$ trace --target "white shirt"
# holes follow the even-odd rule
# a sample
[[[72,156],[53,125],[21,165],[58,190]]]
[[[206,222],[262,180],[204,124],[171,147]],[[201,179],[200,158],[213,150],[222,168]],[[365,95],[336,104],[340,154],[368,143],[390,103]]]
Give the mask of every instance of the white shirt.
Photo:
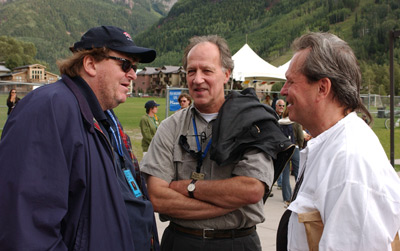
[[[307,147],[300,154],[300,175],[305,170],[305,175],[296,200],[290,204],[289,209],[293,211],[289,221],[288,230],[288,250],[308,250],[304,224],[298,222],[297,214],[316,210],[320,212],[324,226],[324,230],[319,245],[319,250],[391,250],[391,243],[400,227],[400,180],[390,163],[377,137],[364,121],[353,112],[341,120],[331,128],[309,141]]]

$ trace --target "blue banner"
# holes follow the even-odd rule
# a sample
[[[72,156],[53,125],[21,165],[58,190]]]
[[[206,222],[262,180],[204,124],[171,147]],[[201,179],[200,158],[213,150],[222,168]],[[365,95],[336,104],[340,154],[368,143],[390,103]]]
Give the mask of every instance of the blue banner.
[[[170,111],[176,111],[180,109],[180,104],[179,106],[178,98],[180,95],[182,91],[180,90],[170,90],[169,93],[169,103]]]

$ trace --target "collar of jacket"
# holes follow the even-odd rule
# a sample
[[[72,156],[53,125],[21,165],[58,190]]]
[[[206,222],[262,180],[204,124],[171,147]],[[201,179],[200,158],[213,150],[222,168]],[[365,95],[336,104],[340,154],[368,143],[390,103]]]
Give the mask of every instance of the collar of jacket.
[[[62,75],[62,80],[68,88],[69,88],[76,98],[81,111],[82,116],[85,123],[89,128],[90,133],[95,133],[94,124],[94,117],[89,105],[87,101],[74,82],[71,78],[66,75]]]

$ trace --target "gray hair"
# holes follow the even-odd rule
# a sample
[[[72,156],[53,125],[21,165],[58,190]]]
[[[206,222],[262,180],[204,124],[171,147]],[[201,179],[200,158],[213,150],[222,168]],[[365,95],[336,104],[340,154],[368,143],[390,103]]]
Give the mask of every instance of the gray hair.
[[[309,49],[310,51],[304,63],[300,68],[300,72],[306,76],[310,84],[323,78],[327,78],[331,81],[334,98],[339,101],[340,104],[345,107],[346,111],[361,111],[366,114],[371,120],[372,118],[365,106],[364,106],[360,97],[361,77],[361,72],[353,51],[347,43],[335,35],[328,33],[308,33],[295,40],[292,45],[293,51],[299,51],[305,49]]]
[[[182,60],[183,67],[186,71],[187,67],[187,57],[191,49],[195,46],[201,43],[208,42],[215,44],[218,48],[220,53],[220,58],[222,67],[226,70],[229,69],[232,73],[234,66],[234,62],[233,62],[230,50],[226,40],[216,35],[210,35],[206,36],[197,36],[193,37],[189,40],[190,44],[185,48],[184,53]]]

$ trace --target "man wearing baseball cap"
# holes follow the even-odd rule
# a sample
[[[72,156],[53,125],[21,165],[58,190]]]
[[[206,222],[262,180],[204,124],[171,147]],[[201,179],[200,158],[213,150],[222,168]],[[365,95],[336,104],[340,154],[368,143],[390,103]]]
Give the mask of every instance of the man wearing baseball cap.
[[[145,154],[146,153],[149,147],[151,141],[156,132],[157,129],[159,125],[159,121],[157,116],[156,113],[158,112],[158,108],[159,104],[157,104],[154,100],[150,100],[145,103],[146,115],[143,115],[140,122],[140,125],[142,137],[142,141],[141,146],[142,144],[143,154]]]
[[[0,170],[0,248],[4,250],[158,250],[158,239],[152,204],[148,199],[146,186],[140,174],[138,163],[131,149],[130,139],[124,132],[121,125],[112,110],[126,100],[130,81],[136,79],[136,63],[150,63],[156,58],[155,50],[136,46],[131,37],[125,30],[111,26],[102,26],[90,29],[70,49],[74,55],[57,63],[63,78],[53,84],[36,89],[23,98],[14,109],[4,128],[0,145],[0,163],[4,164]]]

